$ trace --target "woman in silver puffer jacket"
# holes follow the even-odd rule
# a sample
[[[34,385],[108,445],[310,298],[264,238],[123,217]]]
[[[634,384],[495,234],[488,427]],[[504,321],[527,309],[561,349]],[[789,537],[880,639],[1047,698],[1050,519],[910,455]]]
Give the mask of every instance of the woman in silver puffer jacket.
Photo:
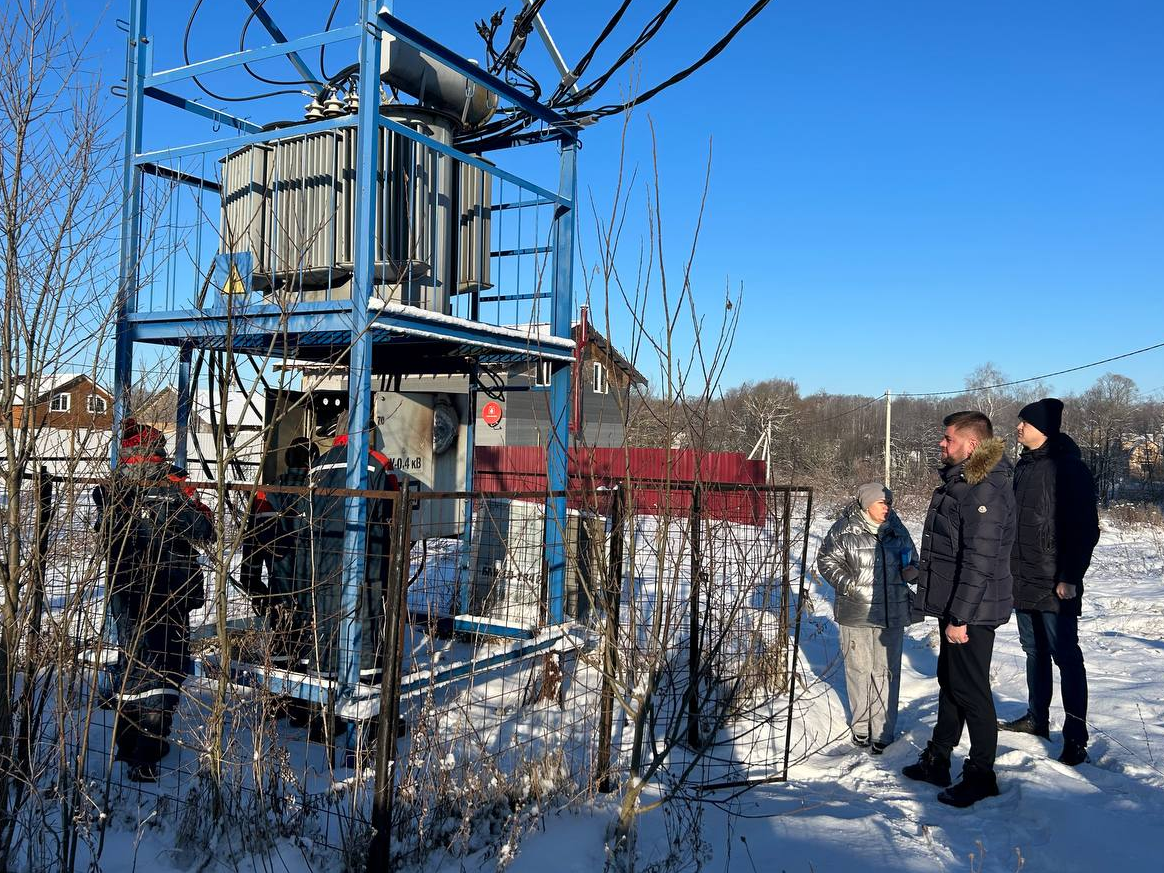
[[[879,755],[894,738],[897,716],[904,627],[911,623],[911,591],[908,584],[918,578],[917,556],[912,539],[897,514],[891,509],[892,493],[881,483],[868,483],[859,487],[857,497],[827,533],[816,558],[818,574],[835,590],[835,618],[839,626],[853,742]]]

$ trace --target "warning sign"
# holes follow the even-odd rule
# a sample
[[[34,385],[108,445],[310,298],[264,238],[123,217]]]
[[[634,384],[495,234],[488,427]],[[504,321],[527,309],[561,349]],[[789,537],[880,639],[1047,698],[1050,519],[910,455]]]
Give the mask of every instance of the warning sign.
[[[495,401],[490,401],[483,406],[482,411],[482,417],[485,423],[491,427],[497,427],[501,421],[503,413],[501,405]]]
[[[214,261],[212,282],[223,297],[243,298],[249,294],[252,288],[253,260],[251,252],[229,252],[216,255]]]
[[[247,288],[243,281],[238,269],[236,265],[232,263],[226,284],[224,288],[224,293],[233,295],[246,294]]]

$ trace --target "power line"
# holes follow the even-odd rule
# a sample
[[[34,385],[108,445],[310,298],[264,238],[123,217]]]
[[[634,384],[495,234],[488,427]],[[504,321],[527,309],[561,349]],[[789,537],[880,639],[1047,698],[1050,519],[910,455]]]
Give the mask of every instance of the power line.
[[[914,398],[932,396],[950,396],[964,394],[974,391],[990,390],[1024,384],[1079,371],[1148,352],[1164,347],[1164,341],[1157,344],[1075,367],[1036,376],[991,385],[968,387],[950,391],[903,393],[895,394],[894,397],[909,397]]]
[[[962,395],[978,391],[990,390],[1035,382],[1052,377],[1076,372],[1159,349],[1164,348],[1164,341],[1153,345],[1093,362],[1045,374],[985,386],[965,387],[956,390],[923,392],[905,392],[893,394],[894,399],[903,398],[915,398]],[[801,423],[800,426],[817,425],[843,418],[861,411],[885,399],[886,394],[882,393],[852,408],[833,415]]]
[[[809,425],[821,424],[842,418],[860,411],[873,405],[884,399],[886,395],[884,394],[872,398],[856,407],[830,416],[797,424],[802,427]]]

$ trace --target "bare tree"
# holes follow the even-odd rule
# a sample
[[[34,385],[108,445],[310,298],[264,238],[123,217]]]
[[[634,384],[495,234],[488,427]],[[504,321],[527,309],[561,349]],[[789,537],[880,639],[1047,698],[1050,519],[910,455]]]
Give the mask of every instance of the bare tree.
[[[111,166],[113,143],[107,131],[97,79],[85,68],[84,49],[62,24],[56,5],[31,0],[4,2],[0,44],[0,101],[5,119],[0,139],[0,241],[4,287],[0,331],[0,440],[0,484],[7,498],[3,521],[3,553],[0,557],[0,815],[0,869],[9,869],[21,841],[40,839],[35,818],[56,823],[47,831],[60,839],[44,862],[67,869],[71,861],[77,778],[61,778],[60,803],[29,803],[53,772],[41,741],[52,696],[67,683],[55,681],[60,670],[71,670],[70,617],[58,615],[48,625],[44,614],[46,574],[56,556],[75,561],[70,569],[77,589],[96,578],[97,567],[77,554],[76,544],[60,542],[48,516],[48,484],[42,476],[37,453],[48,436],[45,417],[36,413],[38,401],[61,371],[86,371],[96,382],[108,321],[112,259],[107,234],[115,218]],[[73,457],[56,466],[62,479],[71,480],[78,458],[93,446],[73,445]],[[67,775],[71,766],[59,744],[53,757]],[[87,440],[102,446],[90,429]]]
[[[1106,506],[1114,496],[1127,470],[1127,453],[1123,440],[1132,427],[1134,407],[1140,396],[1134,381],[1125,376],[1107,373],[1077,399],[1071,411],[1079,422],[1077,436],[1084,449],[1085,458],[1092,470],[1101,502]]]

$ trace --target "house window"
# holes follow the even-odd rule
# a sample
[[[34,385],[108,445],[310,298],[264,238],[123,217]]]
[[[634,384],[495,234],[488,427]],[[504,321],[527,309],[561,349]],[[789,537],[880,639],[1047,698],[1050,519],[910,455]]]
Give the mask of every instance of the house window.
[[[593,389],[594,393],[607,394],[609,387],[605,368],[600,362],[593,362]]]
[[[71,398],[68,393],[59,393],[52,396],[50,401],[49,408],[51,412],[68,412],[70,408]]]
[[[552,371],[551,362],[547,361],[538,361],[536,367],[535,384],[538,386],[549,386],[551,383]]]
[[[90,394],[87,399],[87,410],[89,414],[98,415],[104,415],[107,411],[107,401],[102,397],[95,394]]]

